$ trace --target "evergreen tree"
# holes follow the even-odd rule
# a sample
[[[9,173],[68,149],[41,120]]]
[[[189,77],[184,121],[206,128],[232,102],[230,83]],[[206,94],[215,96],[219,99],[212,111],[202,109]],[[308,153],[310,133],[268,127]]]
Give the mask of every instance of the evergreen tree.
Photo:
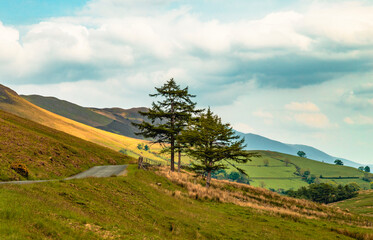
[[[210,187],[211,173],[218,170],[227,168],[227,163],[235,167],[231,162],[246,163],[252,157],[258,157],[258,153],[253,153],[243,150],[244,146],[244,139],[240,139],[240,137],[234,134],[233,130],[229,124],[223,124],[218,116],[214,115],[210,109],[208,109],[207,113],[202,113],[199,118],[195,119],[181,134],[180,138],[188,147],[185,152],[194,159],[192,162],[192,169],[197,172],[207,175],[206,182],[206,187]],[[242,174],[244,171],[236,167]]]
[[[153,102],[151,107],[148,112],[138,112],[151,121],[149,122],[145,121],[141,123],[132,123],[140,129],[139,135],[143,135],[144,137],[153,139],[153,143],[160,143],[165,148],[169,150],[171,159],[171,171],[174,171],[174,161],[175,151],[178,147],[177,140],[178,135],[185,126],[194,113],[199,112],[195,108],[196,103],[192,102],[191,98],[196,96],[188,93],[188,87],[181,89],[172,78],[159,88],[155,87],[157,93],[148,95],[152,97],[162,97],[162,101]]]

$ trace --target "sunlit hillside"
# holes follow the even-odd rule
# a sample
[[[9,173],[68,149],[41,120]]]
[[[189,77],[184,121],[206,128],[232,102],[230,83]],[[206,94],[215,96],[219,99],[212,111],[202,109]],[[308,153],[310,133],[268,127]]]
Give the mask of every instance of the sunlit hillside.
[[[39,179],[62,178],[73,175],[96,165],[120,164],[137,161],[111,149],[81,139],[37,123],[0,110],[0,181],[34,179]]]
[[[147,141],[131,138],[97,129],[69,119],[58,115],[41,108],[31,103],[20,97],[17,93],[10,89],[1,85],[0,86],[0,109],[18,116],[29,119],[36,122],[72,135],[98,144],[112,149],[118,151],[125,149],[127,154],[134,157],[141,155],[147,158],[162,162],[166,162],[166,160],[152,153],[160,151],[160,146],[156,145],[151,145]],[[148,144],[150,147],[150,151],[142,151],[137,148],[138,144],[143,144],[141,143]]]

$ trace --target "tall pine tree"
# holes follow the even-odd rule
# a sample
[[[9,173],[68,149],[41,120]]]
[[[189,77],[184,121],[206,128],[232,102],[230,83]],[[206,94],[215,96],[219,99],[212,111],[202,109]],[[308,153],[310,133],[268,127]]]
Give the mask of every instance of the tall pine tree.
[[[152,97],[162,97],[160,101],[153,102],[151,109],[147,112],[140,112],[140,114],[146,117],[150,122],[146,121],[139,123],[133,123],[141,131],[137,134],[145,136],[144,137],[153,139],[153,143],[159,143],[169,150],[171,157],[171,171],[174,171],[175,154],[175,150],[180,150],[180,146],[177,142],[178,136],[182,129],[186,127],[186,125],[194,113],[200,112],[199,110],[195,110],[195,103],[190,99],[196,96],[189,94],[188,87],[181,89],[172,78],[159,88],[155,87],[157,93],[148,95]]]
[[[259,157],[258,153],[253,153],[243,150],[244,146],[244,139],[240,139],[240,137],[236,135],[229,124],[223,124],[220,118],[216,114],[215,116],[209,108],[207,113],[203,113],[194,121],[180,134],[180,139],[190,147],[186,149],[186,153],[194,159],[192,162],[192,169],[197,172],[207,174],[206,183],[206,187],[210,187],[211,173],[220,169],[226,169],[227,165],[231,165],[241,172],[245,174],[243,170],[236,167],[232,162],[245,163],[250,160],[251,157]]]

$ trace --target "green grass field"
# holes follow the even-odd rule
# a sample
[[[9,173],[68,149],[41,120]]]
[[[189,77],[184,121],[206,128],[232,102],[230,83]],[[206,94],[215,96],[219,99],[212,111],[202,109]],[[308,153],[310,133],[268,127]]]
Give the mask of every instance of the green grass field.
[[[350,199],[331,204],[332,206],[339,207],[343,209],[347,209],[352,212],[359,214],[361,214],[372,217],[373,219],[373,190],[368,190],[364,191],[360,191],[358,196],[354,198]]]
[[[0,185],[0,239],[7,239],[352,239],[348,235],[361,236],[371,230],[336,222],[316,219],[296,219],[250,208],[216,202],[208,200],[196,200],[174,196],[172,192],[178,191],[185,192],[185,189],[150,171],[140,171],[130,166],[128,176],[99,179],[95,178],[67,181],[53,182],[23,185]],[[161,183],[161,187],[154,184]]]
[[[306,186],[307,184],[301,177],[295,174],[297,171],[297,167],[302,170],[309,170],[311,174],[315,175],[317,177],[323,176],[324,177],[332,177],[337,179],[324,179],[320,178],[320,182],[332,182],[338,184],[347,184],[355,181],[358,184],[364,189],[370,189],[370,183],[361,179],[364,175],[364,173],[355,168],[324,163],[310,159],[276,152],[266,151],[254,151],[259,153],[263,157],[259,158],[254,158],[245,164],[234,164],[237,166],[245,170],[248,174],[251,180],[250,184],[254,186],[264,186],[265,188],[282,189],[297,189],[302,186]],[[339,176],[344,177],[358,177],[358,179],[338,179]],[[231,167],[228,171],[235,171]],[[289,163],[286,165],[285,161],[286,159]],[[268,166],[264,165],[268,162]]]

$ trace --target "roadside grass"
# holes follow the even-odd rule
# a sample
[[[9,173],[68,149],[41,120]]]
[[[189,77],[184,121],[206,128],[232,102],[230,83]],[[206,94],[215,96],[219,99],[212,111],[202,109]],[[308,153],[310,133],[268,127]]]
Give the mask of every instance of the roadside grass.
[[[22,185],[6,185],[0,186],[0,239],[7,239],[338,239],[352,239],[347,234],[354,234],[362,239],[371,239],[368,234],[372,229],[358,227],[323,219],[292,218],[286,215],[279,215],[249,207],[244,207],[229,203],[222,203],[208,199],[195,200],[182,194],[187,194],[187,189],[151,171],[138,171],[135,166],[130,166],[127,177],[96,178]]]
[[[368,216],[372,217],[372,223],[373,221],[373,190],[367,190],[363,191],[360,191],[358,196],[353,198],[338,202],[331,204],[332,206],[339,207],[343,209],[347,209],[351,212]]]

